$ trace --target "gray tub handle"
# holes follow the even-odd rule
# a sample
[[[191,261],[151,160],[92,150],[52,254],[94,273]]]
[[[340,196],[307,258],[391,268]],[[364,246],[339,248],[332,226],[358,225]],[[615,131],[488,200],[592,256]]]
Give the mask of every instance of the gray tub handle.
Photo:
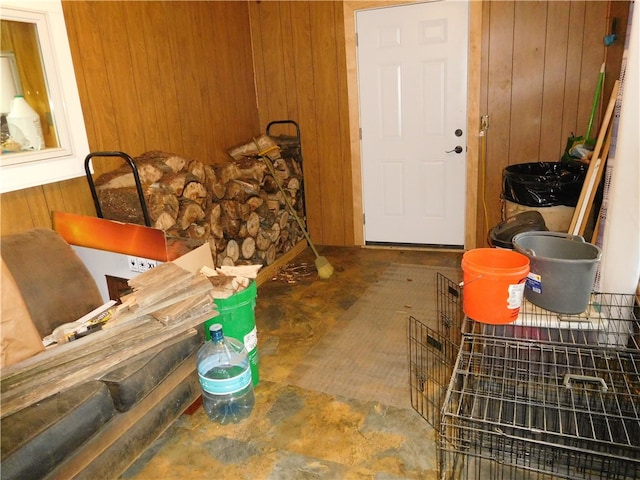
[[[564,378],[563,383],[566,388],[571,388],[571,381],[572,379],[576,381],[585,382],[600,383],[601,387],[601,392],[607,392],[608,387],[604,379],[594,376],[583,375],[575,374],[565,374]]]
[[[561,238],[582,243],[586,243],[585,239],[581,236],[562,232],[540,231],[533,232],[523,232],[515,235],[512,241],[516,241],[520,237],[525,237],[531,235],[552,237]]]

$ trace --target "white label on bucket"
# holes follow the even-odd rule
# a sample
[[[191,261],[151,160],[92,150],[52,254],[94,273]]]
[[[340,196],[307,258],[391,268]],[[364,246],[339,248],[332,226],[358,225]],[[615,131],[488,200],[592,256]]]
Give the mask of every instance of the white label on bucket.
[[[526,286],[531,290],[536,293],[541,294],[542,292],[542,285],[541,276],[532,272],[530,272],[527,277],[526,282]]]
[[[521,283],[519,284],[511,284],[508,288],[509,296],[507,300],[507,309],[515,309],[519,308],[522,304],[525,284]]]
[[[243,342],[248,353],[249,352],[250,352],[257,347],[257,329],[254,325],[254,328],[244,336],[244,342]]]

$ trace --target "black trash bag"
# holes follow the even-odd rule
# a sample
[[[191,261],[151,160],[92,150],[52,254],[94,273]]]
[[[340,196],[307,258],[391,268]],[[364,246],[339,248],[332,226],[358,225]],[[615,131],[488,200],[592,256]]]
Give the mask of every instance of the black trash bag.
[[[502,197],[506,200],[530,207],[546,207],[563,205],[576,207],[586,175],[588,165],[575,161],[564,161],[562,162],[542,162],[511,165],[505,168],[503,174],[503,188]]]

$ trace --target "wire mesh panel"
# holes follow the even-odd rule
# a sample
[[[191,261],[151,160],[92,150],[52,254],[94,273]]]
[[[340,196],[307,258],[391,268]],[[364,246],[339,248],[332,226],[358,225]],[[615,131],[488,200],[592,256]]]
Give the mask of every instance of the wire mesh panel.
[[[588,308],[581,314],[572,315],[555,313],[541,308],[525,300],[520,310],[519,316],[514,323],[506,325],[490,325],[466,320],[463,329],[466,333],[474,335],[562,344],[587,345],[608,348],[638,350],[640,346],[640,333],[636,299],[636,295],[629,295],[605,293],[592,293]]]
[[[452,370],[459,350],[461,335],[461,327],[464,316],[462,312],[460,286],[438,272],[436,280],[436,324],[420,321],[413,316],[409,317],[409,343],[411,406],[437,430],[440,426],[440,413],[451,377]],[[435,329],[426,325],[426,323],[433,325]]]
[[[469,321],[443,405],[440,433],[441,474],[443,478],[544,478],[629,479],[640,478],[640,352],[637,348],[638,323],[634,308],[635,296],[598,294],[587,313],[579,318],[560,318],[556,315],[531,316],[508,326],[494,326]],[[524,306],[524,314],[531,314],[530,307]]]

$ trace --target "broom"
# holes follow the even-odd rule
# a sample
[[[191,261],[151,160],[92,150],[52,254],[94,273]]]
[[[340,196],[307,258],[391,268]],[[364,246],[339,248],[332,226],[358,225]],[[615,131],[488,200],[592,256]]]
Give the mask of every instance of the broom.
[[[334,274],[334,269],[325,256],[320,256],[317,250],[312,242],[309,234],[290,201],[287,192],[285,192],[276,174],[272,163],[270,159],[266,154],[269,151],[278,149],[278,147],[274,146],[260,153],[260,148],[258,147],[258,155],[264,160],[278,188],[281,193],[290,212],[296,220],[316,257],[315,264],[318,274],[321,279],[328,279]],[[257,142],[254,141],[257,147]]]

